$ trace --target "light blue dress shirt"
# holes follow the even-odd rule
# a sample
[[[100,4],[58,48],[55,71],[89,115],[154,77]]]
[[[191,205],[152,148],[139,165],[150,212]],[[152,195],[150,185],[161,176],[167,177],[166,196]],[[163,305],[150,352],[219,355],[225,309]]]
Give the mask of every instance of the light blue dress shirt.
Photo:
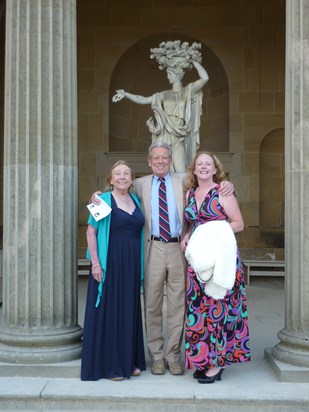
[[[171,237],[176,237],[181,235],[181,223],[178,212],[175,198],[173,188],[172,182],[170,174],[167,174],[165,177],[166,191],[168,207],[169,223],[170,225]],[[152,235],[160,238],[159,229],[159,189],[160,181],[157,176],[153,176],[152,182],[151,193],[151,221]]]

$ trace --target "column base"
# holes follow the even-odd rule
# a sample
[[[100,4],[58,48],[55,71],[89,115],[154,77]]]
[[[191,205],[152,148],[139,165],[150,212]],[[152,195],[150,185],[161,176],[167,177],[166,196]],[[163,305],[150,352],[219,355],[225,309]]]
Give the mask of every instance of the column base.
[[[71,379],[74,378],[79,379],[81,372],[81,359],[73,360],[72,361],[55,363],[36,364],[34,363],[25,364],[17,363],[13,364],[13,363],[0,362],[0,377],[10,377],[14,376],[23,377],[46,378],[67,378]]]
[[[291,330],[287,328],[284,328],[278,332],[278,337],[280,341],[273,349],[273,356],[278,360],[282,362],[300,367],[309,367],[309,335],[303,331],[297,330]]]
[[[290,364],[282,361],[278,359],[274,355],[274,351],[275,353],[278,349],[277,345],[273,348],[266,348],[264,352],[264,356],[280,380],[280,381],[284,382],[305,383],[309,383],[309,367],[303,367]]]
[[[81,357],[82,345],[82,329],[79,325],[57,332],[47,331],[45,335],[31,333],[28,335],[16,335],[0,330],[0,362],[19,364],[45,364],[72,361]]]

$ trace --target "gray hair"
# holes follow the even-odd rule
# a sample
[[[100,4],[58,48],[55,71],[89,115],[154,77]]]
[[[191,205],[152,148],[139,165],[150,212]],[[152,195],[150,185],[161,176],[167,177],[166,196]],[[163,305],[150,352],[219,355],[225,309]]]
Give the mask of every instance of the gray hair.
[[[151,144],[148,150],[148,158],[151,158],[151,153],[154,148],[161,147],[166,148],[168,150],[168,154],[169,158],[172,158],[172,151],[171,147],[168,143],[160,141],[159,141]]]

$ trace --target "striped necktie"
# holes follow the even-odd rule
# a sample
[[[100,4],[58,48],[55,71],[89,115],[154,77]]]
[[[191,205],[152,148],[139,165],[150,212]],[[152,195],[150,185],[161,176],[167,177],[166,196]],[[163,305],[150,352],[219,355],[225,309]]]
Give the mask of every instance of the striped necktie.
[[[167,202],[166,191],[165,179],[166,178],[163,177],[159,178],[160,182],[159,189],[159,225],[160,237],[163,241],[167,242],[170,238],[171,237],[169,221]]]

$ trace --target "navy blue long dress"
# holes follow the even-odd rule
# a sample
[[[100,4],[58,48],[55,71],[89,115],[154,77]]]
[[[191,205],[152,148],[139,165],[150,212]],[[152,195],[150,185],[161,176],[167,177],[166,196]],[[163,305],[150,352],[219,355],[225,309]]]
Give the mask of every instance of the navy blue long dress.
[[[140,254],[141,245],[140,240],[141,232],[144,222],[144,218],[138,206],[131,215],[118,207],[112,195],[112,203],[111,222],[107,263],[107,269],[103,292],[98,308],[95,308],[98,284],[90,272],[89,276],[87,297],[84,324],[83,345],[81,371],[81,379],[90,381],[105,378],[121,377],[130,378],[133,368],[146,369],[145,362],[140,295],[140,267],[141,263]]]

